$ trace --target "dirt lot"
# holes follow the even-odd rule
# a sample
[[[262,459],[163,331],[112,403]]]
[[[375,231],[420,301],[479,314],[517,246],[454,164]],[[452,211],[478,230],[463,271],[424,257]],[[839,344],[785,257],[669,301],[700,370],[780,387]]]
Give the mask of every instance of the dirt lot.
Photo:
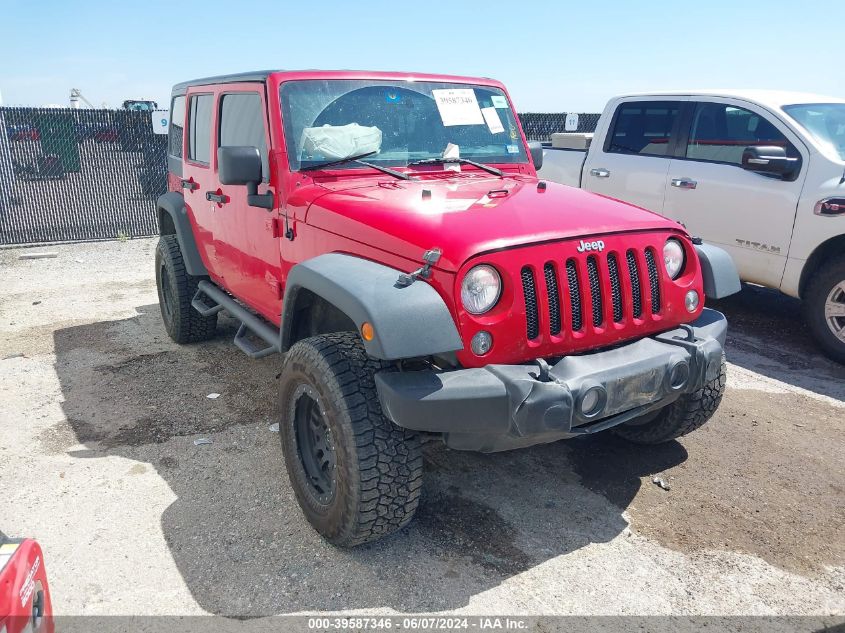
[[[6,534],[38,537],[44,547],[56,610],[63,614],[197,614],[258,615],[316,611],[619,614],[845,614],[845,368],[820,358],[800,321],[796,302],[755,288],[719,306],[730,317],[728,391],[719,413],[706,427],[679,441],[652,448],[639,448],[602,436],[489,456],[459,453],[432,444],[427,448],[424,502],[415,521],[401,533],[378,543],[345,552],[327,545],[306,524],[287,485],[277,434],[271,432],[279,357],[252,362],[230,344],[235,324],[224,319],[218,339],[206,345],[178,347],[168,339],[161,324],[152,272],[154,240],[49,247],[58,258],[20,262],[18,250],[0,250],[0,477],[4,491],[0,508],[0,527]],[[672,484],[668,492],[651,483],[655,474]],[[194,445],[197,438],[211,438],[212,445]]]

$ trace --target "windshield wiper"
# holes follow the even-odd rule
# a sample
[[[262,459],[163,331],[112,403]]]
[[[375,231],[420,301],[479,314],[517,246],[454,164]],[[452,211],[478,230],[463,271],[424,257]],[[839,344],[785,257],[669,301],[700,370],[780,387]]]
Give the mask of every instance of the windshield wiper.
[[[471,165],[494,175],[501,177],[503,177],[503,172],[497,168],[464,158],[449,158],[437,157],[433,158],[416,160],[408,163],[409,166],[417,165],[436,164],[464,164]]]
[[[413,180],[413,178],[407,174],[385,167],[381,166],[361,160],[361,159],[376,154],[376,150],[366,153],[341,159],[314,164],[300,167],[300,171],[311,171],[351,162],[357,163],[393,176],[400,179],[409,180]]]

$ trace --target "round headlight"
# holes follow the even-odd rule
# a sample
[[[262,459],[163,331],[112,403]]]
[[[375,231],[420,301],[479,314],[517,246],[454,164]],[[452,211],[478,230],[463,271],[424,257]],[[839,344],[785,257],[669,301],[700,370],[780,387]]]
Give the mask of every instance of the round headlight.
[[[677,278],[683,268],[685,259],[684,248],[678,240],[671,238],[666,241],[663,250],[663,258],[667,273],[673,279]]]
[[[477,315],[485,313],[494,307],[501,294],[501,277],[493,267],[488,265],[480,265],[472,268],[463,279],[461,286],[461,297],[464,308],[470,313]]]

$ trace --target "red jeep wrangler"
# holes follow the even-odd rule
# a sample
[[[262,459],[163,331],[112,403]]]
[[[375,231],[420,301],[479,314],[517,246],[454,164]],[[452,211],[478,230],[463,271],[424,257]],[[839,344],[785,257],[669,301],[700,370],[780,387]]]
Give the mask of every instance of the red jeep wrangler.
[[[406,525],[417,508],[422,482],[421,439],[436,436],[455,449],[494,452],[610,429],[635,443],[664,442],[694,430],[714,415],[725,386],[725,317],[703,307],[705,295],[719,298],[740,289],[736,273],[726,253],[692,239],[680,224],[628,204],[536,179],[543,147],[527,142],[504,85],[488,79],[376,72],[270,71],[201,79],[174,86],[169,144],[169,192],[157,200],[161,238],[156,253],[156,276],[163,320],[173,341],[187,343],[213,338],[219,310],[242,322],[233,342],[253,358],[282,352],[280,435],[288,474],[306,518],[331,543],[350,546],[375,539]]]

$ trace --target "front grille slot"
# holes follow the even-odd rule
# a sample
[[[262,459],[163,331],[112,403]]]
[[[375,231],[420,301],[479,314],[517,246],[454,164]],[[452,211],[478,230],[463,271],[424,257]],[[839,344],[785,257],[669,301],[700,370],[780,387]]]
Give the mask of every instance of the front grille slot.
[[[628,250],[626,254],[629,276],[632,288],[633,310],[633,314],[634,318],[642,318],[642,293],[640,284],[639,267],[634,250]]]
[[[544,274],[546,285],[549,307],[549,327],[551,335],[558,335],[561,331],[561,318],[557,275],[554,266],[551,262],[547,262],[544,266]]]
[[[656,314],[660,312],[661,304],[659,277],[654,250],[648,247],[645,251],[645,257],[647,265],[651,296],[651,310],[652,314]]]
[[[588,278],[590,287],[593,317],[592,321],[594,327],[598,327],[602,325],[603,321],[603,298],[602,298],[597,261],[595,256],[589,256],[587,259],[587,264]]]
[[[566,267],[570,304],[570,312],[572,327],[573,331],[580,331],[583,326],[583,321],[580,285],[576,267],[576,263],[574,259],[569,259],[566,263]]]
[[[615,254],[610,253],[607,261],[611,287],[611,294],[613,314],[613,320],[617,323],[622,321],[623,313],[623,307],[621,291],[621,286],[617,259]]]
[[[522,268],[521,273],[524,294],[526,317],[526,335],[529,340],[536,339],[539,335],[539,325],[536,286],[533,271],[527,266]]]
[[[527,339],[534,346],[541,343],[546,344],[565,338],[581,339],[588,331],[600,334],[606,329],[621,330],[633,336],[635,326],[645,319],[659,318],[664,312],[663,280],[659,248],[650,241],[640,246],[613,247],[604,253],[595,251],[572,255],[562,261],[544,258],[523,262],[520,272],[525,309]],[[586,304],[591,308],[591,317],[586,315]]]

